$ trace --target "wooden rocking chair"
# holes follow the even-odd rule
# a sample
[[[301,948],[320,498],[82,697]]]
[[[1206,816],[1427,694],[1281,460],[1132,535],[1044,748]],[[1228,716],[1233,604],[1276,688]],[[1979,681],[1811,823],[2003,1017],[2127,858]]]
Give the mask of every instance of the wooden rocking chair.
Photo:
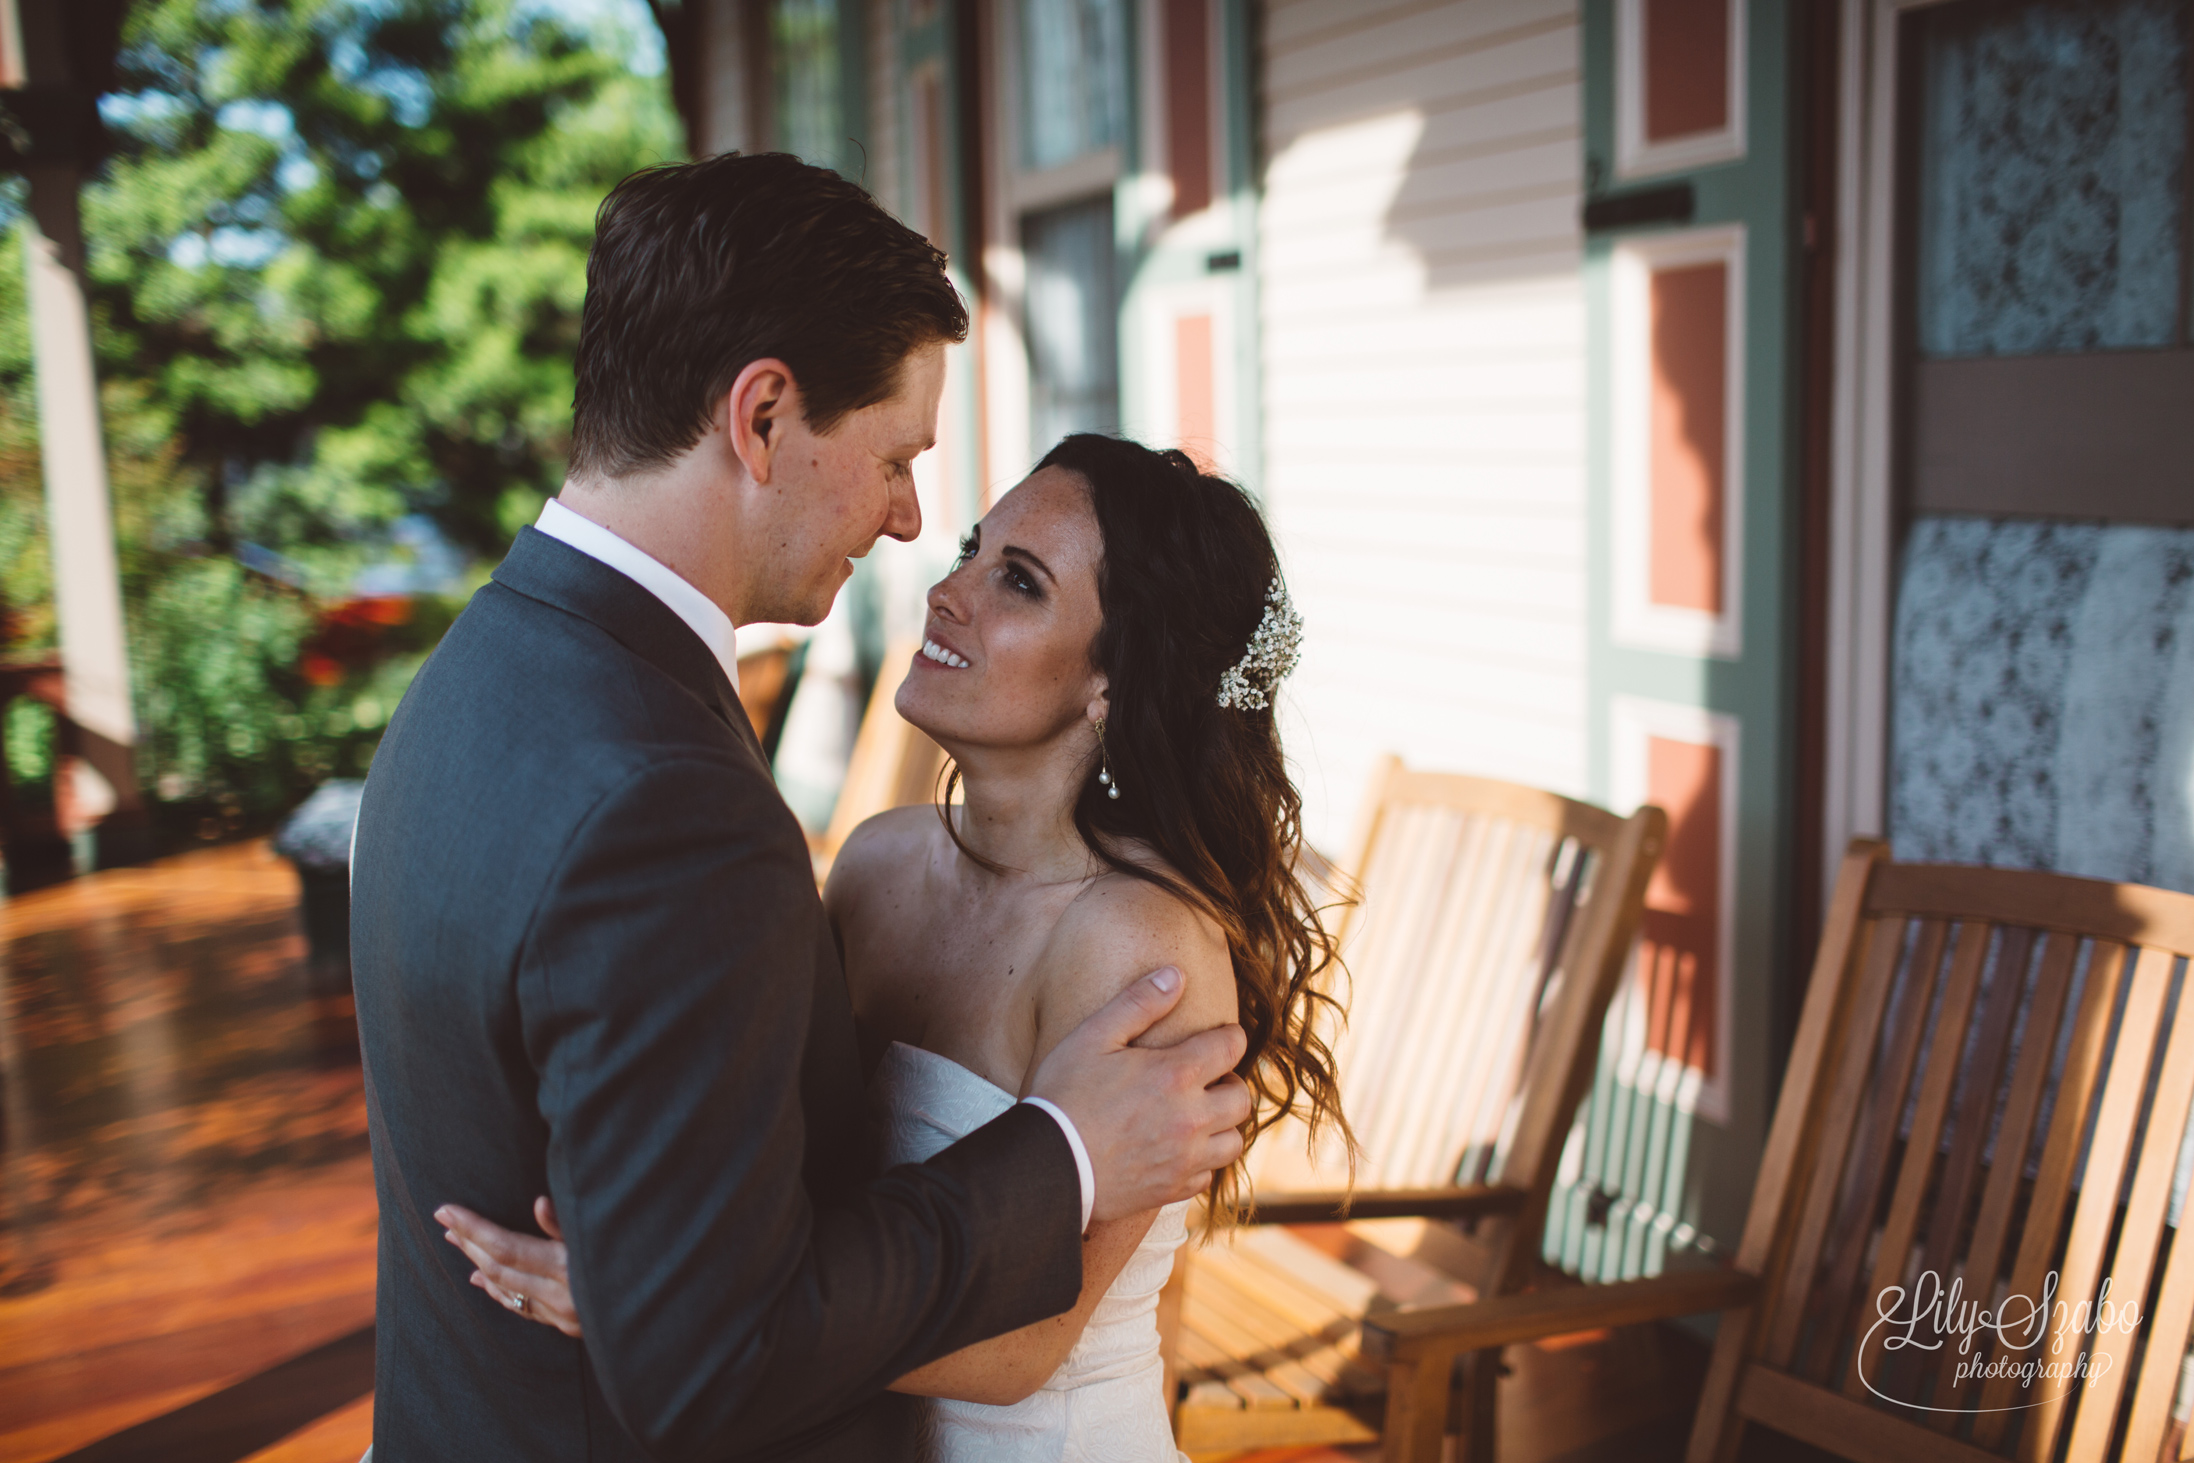
[[[2194,1076],[2194,896],[2041,873],[1891,862],[1886,845],[1861,840],[1844,860],[1735,1266],[1375,1318],[1364,1343],[1390,1370],[1386,1456],[1395,1463],[1437,1460],[1453,1360],[1537,1337],[1699,1311],[1725,1310],[1688,1449],[1691,1463],[1731,1463],[1748,1429],[1764,1427],[1852,1460],[1957,1463],[2182,1459],[2182,1403],[2194,1306],[2194,1238],[2182,1212]],[[2024,1322],[2045,1299],[2052,1309],[2031,1335]],[[2001,1331],[1974,1327],[1976,1308],[1997,1317]],[[2081,1330],[2082,1313],[2114,1323]],[[2029,1361],[2058,1373],[2017,1373]]]
[[[1388,1368],[1358,1355],[1358,1332],[1365,1314],[1394,1305],[1370,1276],[1334,1257],[1335,1231],[1292,1231],[1279,1226],[1400,1216],[1466,1223],[1423,1226],[1440,1266],[1480,1297],[1508,1295],[1538,1278],[1540,1235],[1559,1156],[1593,1072],[1603,1020],[1633,942],[1649,877],[1666,839],[1666,815],[1650,806],[1627,818],[1552,793],[1479,778],[1410,771],[1390,757],[1373,779],[1354,869],[1359,899],[1337,931],[1348,970],[1348,1024],[1335,1049],[1344,1105],[1364,1150],[1352,1202],[1345,1203],[1346,1156],[1331,1149],[1309,1157],[1299,1128],[1265,1134],[1255,1151],[1255,1207],[1240,1231],[1185,1250],[1160,1316],[1175,1384],[1177,1442],[1191,1452],[1374,1440]],[[1466,1364],[1465,1398],[1489,1431],[1497,1350]]]

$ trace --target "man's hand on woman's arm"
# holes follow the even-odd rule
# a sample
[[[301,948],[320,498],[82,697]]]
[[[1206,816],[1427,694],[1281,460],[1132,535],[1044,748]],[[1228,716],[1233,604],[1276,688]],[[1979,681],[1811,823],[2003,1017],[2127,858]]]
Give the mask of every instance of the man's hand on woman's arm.
[[[1130,1045],[1172,1009],[1180,971],[1168,967],[1138,981],[1067,1035],[1038,1065],[1029,1093],[1055,1104],[1070,1116],[1084,1141],[1096,1179],[1094,1219],[1111,1219],[1149,1211],[1205,1191],[1214,1171],[1233,1163],[1244,1151],[1240,1127],[1252,1111],[1249,1089],[1233,1071],[1246,1049],[1246,1035],[1238,1025],[1219,1026],[1162,1049]]]
[[[1232,1165],[1244,1151],[1240,1129],[1252,1111],[1250,1089],[1234,1071],[1246,1051],[1225,935],[1215,924],[1169,891],[1116,874],[1097,881],[1061,917],[1029,977],[1038,994],[1038,1035],[1026,1095],[1048,1100],[1069,1115],[1087,1150],[1095,1180],[1094,1219],[1109,1219],[1144,1213],[1205,1191],[1214,1171]]]

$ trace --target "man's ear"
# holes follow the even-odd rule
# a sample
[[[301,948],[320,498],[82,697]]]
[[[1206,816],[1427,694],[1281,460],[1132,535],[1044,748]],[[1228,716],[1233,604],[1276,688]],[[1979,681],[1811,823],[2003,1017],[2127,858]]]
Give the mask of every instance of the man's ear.
[[[726,443],[755,483],[766,484],[770,481],[775,452],[784,439],[783,422],[800,417],[799,392],[790,367],[778,358],[761,358],[750,363],[738,374],[724,400]]]

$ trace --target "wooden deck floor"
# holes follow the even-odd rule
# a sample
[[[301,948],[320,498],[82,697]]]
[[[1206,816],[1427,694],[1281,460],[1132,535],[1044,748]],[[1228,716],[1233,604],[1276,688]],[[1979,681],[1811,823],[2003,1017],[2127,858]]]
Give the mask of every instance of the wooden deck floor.
[[[0,905],[0,1460],[281,1458],[287,1463],[355,1460],[369,1438],[375,1219],[361,1077],[348,1007],[315,1002],[307,991],[294,874],[259,844],[208,852],[47,889]]]
[[[290,869],[256,843],[96,876],[0,904],[0,1463],[353,1463],[369,1439],[375,1216],[361,1081],[349,1008],[311,996]],[[1502,1463],[1654,1463],[1679,1456],[1703,1358],[1696,1346],[1652,1327],[1510,1351],[1514,1374],[1503,1381]],[[1342,1463],[1377,1455],[1298,1450],[1257,1455],[1258,1463]]]
[[[1499,1463],[1680,1463],[1705,1369],[1708,1348],[1685,1334],[1657,1325],[1590,1332],[1507,1349],[1504,1360],[1511,1372],[1501,1380],[1497,1419]],[[1378,1447],[1302,1448],[1195,1457],[1193,1463],[1368,1463],[1378,1463]],[[1771,1447],[1747,1452],[1745,1463],[1795,1463],[1776,1456]],[[1803,1463],[1833,1463],[1808,1457]]]

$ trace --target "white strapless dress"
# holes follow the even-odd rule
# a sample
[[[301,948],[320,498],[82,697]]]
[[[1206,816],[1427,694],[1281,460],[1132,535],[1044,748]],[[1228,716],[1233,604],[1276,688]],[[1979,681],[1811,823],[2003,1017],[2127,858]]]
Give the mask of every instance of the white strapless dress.
[[[1164,1207],[1060,1368],[1034,1395],[1010,1407],[922,1398],[925,1419],[917,1458],[925,1463],[1187,1463],[1172,1441],[1155,1316],[1158,1300],[1186,1233],[1187,1202]],[[1016,1098],[950,1058],[895,1042],[886,1050],[867,1094],[884,1164],[921,1162],[1010,1109]]]

